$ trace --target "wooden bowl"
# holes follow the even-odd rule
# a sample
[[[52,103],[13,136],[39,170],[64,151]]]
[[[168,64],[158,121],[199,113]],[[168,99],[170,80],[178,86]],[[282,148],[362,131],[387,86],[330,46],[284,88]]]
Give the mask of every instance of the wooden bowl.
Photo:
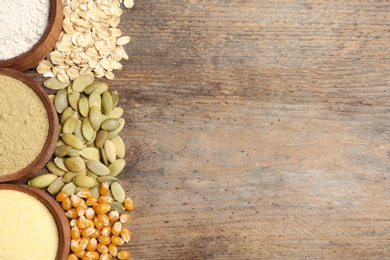
[[[11,77],[18,80],[22,82],[32,89],[37,95],[40,99],[44,105],[46,109],[48,114],[49,126],[48,136],[41,152],[38,157],[33,160],[29,165],[22,169],[16,172],[5,175],[0,176],[0,182],[18,181],[26,179],[30,177],[35,174],[43,168],[50,159],[55,149],[59,134],[59,126],[57,114],[55,109],[47,94],[45,92],[42,87],[41,87],[30,77],[21,72],[9,69],[0,68],[0,74]]]
[[[66,259],[70,251],[70,244],[71,238],[70,231],[70,227],[68,219],[59,203],[55,200],[46,192],[30,186],[21,184],[0,184],[0,190],[13,190],[23,192],[34,197],[44,204],[48,208],[52,214],[56,222],[58,230],[59,238],[59,246],[57,255],[56,260],[61,260]]]
[[[9,68],[22,71],[26,70],[35,66],[49,54],[54,48],[57,41],[62,30],[63,15],[62,12],[62,5],[61,0],[50,0],[49,22],[45,32],[40,40],[27,52],[13,58],[5,60],[0,60],[0,68]]]

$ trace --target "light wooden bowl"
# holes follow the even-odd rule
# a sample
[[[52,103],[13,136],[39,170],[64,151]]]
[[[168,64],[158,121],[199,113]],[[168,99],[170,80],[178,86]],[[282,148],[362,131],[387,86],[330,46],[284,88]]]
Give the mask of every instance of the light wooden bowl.
[[[59,131],[59,126],[57,114],[55,109],[47,94],[45,92],[42,87],[41,87],[30,77],[21,72],[9,69],[0,68],[0,74],[14,78],[22,82],[31,88],[35,92],[42,102],[47,110],[49,123],[49,130],[47,139],[42,151],[39,156],[26,167],[16,172],[5,175],[0,176],[0,182],[18,181],[26,179],[30,177],[40,171],[46,164],[50,159],[55,149],[56,144],[58,139]]]
[[[59,234],[59,246],[57,255],[56,260],[61,260],[66,259],[70,251],[70,244],[71,238],[70,231],[70,227],[68,219],[59,203],[54,199],[46,192],[30,186],[21,184],[0,184],[0,190],[14,190],[18,191],[23,192],[34,197],[44,204],[48,208],[52,214],[56,222]]]
[[[42,60],[53,50],[61,32],[62,28],[63,17],[62,12],[62,5],[61,0],[50,0],[49,22],[46,30],[44,34],[37,44],[32,47],[29,51],[13,58],[5,60],[0,60],[0,68],[9,68],[21,71],[23,71],[33,67],[39,63]]]

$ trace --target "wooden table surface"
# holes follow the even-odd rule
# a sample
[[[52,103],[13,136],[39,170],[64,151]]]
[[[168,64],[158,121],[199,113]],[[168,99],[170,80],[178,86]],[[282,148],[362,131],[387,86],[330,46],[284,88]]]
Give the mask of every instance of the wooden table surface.
[[[120,103],[125,109],[126,126],[121,135],[127,144],[126,167],[120,178],[136,205],[129,227],[133,234],[132,241],[124,247],[130,249],[134,259],[390,259],[390,2],[385,0],[362,0],[340,1],[299,0],[189,1],[138,0],[132,10],[124,10],[120,27],[133,41],[125,47],[131,59],[125,62],[123,70],[116,72],[116,79],[109,82],[111,90],[117,89],[120,95]],[[29,73],[39,81],[41,77],[33,71]]]

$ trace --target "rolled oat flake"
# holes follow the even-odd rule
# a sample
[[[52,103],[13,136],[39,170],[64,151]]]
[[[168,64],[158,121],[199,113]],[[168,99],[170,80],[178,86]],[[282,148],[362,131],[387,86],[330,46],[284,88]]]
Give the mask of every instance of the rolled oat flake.
[[[0,0],[0,60],[5,60],[13,58],[22,54],[32,49],[34,45],[38,43],[47,28],[49,18],[50,0]]]

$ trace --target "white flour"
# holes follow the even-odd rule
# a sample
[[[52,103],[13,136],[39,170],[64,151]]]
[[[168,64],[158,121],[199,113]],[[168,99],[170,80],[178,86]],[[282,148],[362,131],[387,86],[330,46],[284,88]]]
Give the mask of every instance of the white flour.
[[[50,4],[49,0],[0,0],[0,60],[10,59],[28,51],[36,44],[45,32],[48,22]]]

